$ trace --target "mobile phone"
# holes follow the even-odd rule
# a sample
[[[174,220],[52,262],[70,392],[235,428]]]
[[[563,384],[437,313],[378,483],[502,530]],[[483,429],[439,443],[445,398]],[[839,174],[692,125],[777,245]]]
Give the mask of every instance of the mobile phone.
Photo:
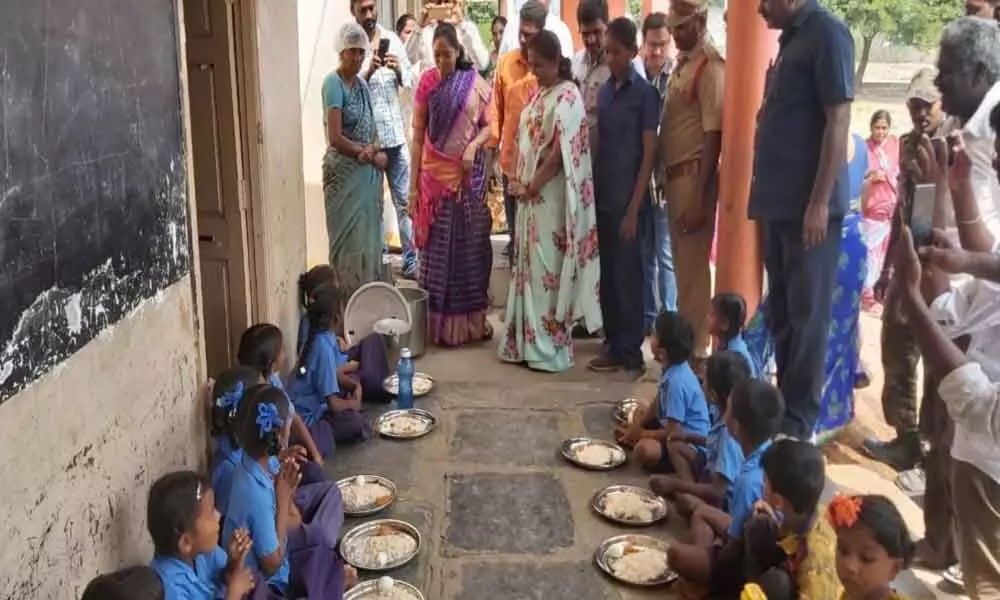
[[[379,45],[377,53],[380,60],[384,61],[389,50],[390,43],[389,39],[383,38],[379,40]]]
[[[914,189],[913,198],[910,208],[909,225],[915,247],[919,248],[931,245],[933,241],[933,220],[936,191],[936,184],[917,184]]]
[[[435,3],[433,4],[427,4],[427,10],[428,18],[437,21],[448,21],[452,16],[454,7],[454,3]]]

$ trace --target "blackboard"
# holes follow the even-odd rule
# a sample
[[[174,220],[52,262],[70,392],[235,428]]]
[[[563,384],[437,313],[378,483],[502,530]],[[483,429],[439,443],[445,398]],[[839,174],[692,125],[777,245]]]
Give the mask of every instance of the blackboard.
[[[0,403],[61,362],[141,304],[190,271],[190,243],[176,8],[172,0],[1,0],[0,5]],[[132,348],[132,352],[155,353],[157,348]]]

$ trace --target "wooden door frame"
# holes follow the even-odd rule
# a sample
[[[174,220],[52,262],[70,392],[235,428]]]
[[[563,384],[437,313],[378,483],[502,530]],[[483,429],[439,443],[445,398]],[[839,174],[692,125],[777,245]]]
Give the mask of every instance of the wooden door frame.
[[[242,197],[241,209],[246,226],[248,297],[251,323],[265,321],[269,312],[268,298],[266,290],[270,289],[264,257],[263,229],[265,221],[263,207],[261,174],[262,168],[262,157],[261,153],[262,135],[260,113],[257,30],[257,14],[255,0],[225,0],[234,5],[235,90],[237,105],[241,116],[239,137],[244,169],[241,193]]]

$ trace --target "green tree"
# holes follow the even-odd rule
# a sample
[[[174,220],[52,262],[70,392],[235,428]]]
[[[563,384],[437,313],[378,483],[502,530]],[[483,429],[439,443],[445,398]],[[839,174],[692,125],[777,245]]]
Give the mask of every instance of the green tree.
[[[878,35],[893,43],[923,48],[930,48],[937,44],[943,24],[961,14],[961,6],[957,0],[826,0],[825,5],[844,20],[861,43],[855,78],[856,85],[860,87],[870,60],[872,46]]]

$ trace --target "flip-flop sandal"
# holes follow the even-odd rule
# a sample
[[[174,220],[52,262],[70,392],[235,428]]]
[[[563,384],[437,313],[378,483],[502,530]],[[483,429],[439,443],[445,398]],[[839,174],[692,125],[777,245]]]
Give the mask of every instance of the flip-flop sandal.
[[[495,332],[493,326],[487,321],[484,325],[484,331],[480,341],[490,341],[493,339]]]

